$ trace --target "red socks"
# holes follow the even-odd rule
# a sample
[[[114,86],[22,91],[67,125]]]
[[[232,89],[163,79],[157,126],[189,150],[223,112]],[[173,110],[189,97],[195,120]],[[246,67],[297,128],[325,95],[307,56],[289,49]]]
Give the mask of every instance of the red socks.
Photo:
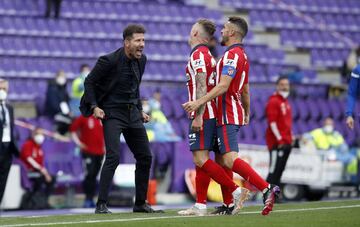
[[[196,166],[196,175],[195,179],[196,195],[196,203],[199,203],[206,204],[207,200],[207,194],[208,188],[210,181],[211,178],[207,175],[205,171],[204,171],[199,167]]]
[[[221,185],[226,187],[232,192],[238,188],[238,187],[233,181],[227,174],[223,168],[212,160],[210,159],[208,159],[201,168],[204,172],[205,172],[214,180]]]
[[[223,198],[223,203],[228,206],[232,203],[233,203],[232,191],[231,191],[227,188],[226,187],[221,185],[222,194]],[[226,167],[222,167],[231,180],[233,180],[233,171],[230,169]]]
[[[234,161],[233,165],[232,170],[237,173],[247,181],[249,182],[262,192],[264,189],[268,187],[269,183],[268,183],[256,173],[252,167],[247,163],[239,158],[238,158]]]

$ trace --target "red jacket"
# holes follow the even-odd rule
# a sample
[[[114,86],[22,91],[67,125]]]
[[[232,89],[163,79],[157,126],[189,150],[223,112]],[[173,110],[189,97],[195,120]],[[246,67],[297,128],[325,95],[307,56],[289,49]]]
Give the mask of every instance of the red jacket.
[[[27,159],[29,158],[27,157],[32,157],[35,161],[38,164],[42,167],[44,167],[44,161],[43,152],[40,146],[32,139],[28,139],[23,145],[21,149],[20,158],[25,164],[26,167],[31,171],[37,171]]]
[[[83,152],[94,155],[102,155],[105,153],[104,142],[103,128],[100,120],[95,118],[96,117],[91,116],[87,118],[81,115],[73,121],[72,125],[70,127],[70,131],[73,132],[77,132],[79,136],[80,141],[86,145],[87,149],[82,151]]]
[[[270,97],[266,106],[266,114],[268,125],[266,132],[266,142],[269,149],[273,149],[273,147],[282,144],[292,144],[292,114],[291,107],[288,102],[288,100],[284,98],[276,92]],[[271,124],[275,125],[274,124],[275,122],[276,127],[271,128]]]

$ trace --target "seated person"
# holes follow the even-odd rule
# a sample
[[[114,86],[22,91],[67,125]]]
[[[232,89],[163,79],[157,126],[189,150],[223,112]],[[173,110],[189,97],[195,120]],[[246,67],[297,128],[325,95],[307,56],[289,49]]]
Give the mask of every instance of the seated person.
[[[165,142],[180,141],[181,139],[175,132],[169,121],[167,119],[163,112],[161,110],[161,95],[160,91],[157,90],[153,95],[153,99],[152,97],[148,102],[150,106],[151,116],[150,114],[152,126],[155,133],[155,139],[153,140],[160,142]]]
[[[45,168],[44,161],[44,154],[41,148],[41,146],[45,139],[45,136],[40,128],[37,128],[32,131],[32,134],[30,138],[26,140],[21,149],[20,156],[21,161],[23,161],[25,165],[28,172],[28,176],[33,185],[31,193],[32,196],[39,195],[46,197],[46,207],[40,207],[43,208],[48,208],[49,206],[47,202],[49,196],[52,191],[55,182],[55,178],[49,174],[48,170]],[[41,189],[45,186],[45,190]]]
[[[342,135],[334,129],[334,122],[332,118],[329,117],[324,120],[324,124],[322,128],[315,129],[304,135],[304,138],[313,142],[315,147],[317,150],[330,151],[329,159],[338,160],[342,162],[346,165],[348,164],[355,158],[354,155],[349,152],[348,146]]]

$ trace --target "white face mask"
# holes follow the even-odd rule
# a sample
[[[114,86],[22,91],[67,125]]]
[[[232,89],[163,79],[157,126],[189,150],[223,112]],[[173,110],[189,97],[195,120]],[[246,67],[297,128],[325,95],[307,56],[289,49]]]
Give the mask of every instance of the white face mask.
[[[45,138],[45,136],[41,134],[38,134],[34,136],[34,140],[36,143],[36,144],[40,145],[44,142]]]
[[[278,93],[284,98],[286,99],[289,95],[289,91],[279,91]]]
[[[66,81],[66,78],[62,76],[61,77],[57,77],[56,80],[56,82],[57,84],[63,86],[61,85],[65,85]]]
[[[143,112],[147,114],[151,113],[150,112],[150,106],[148,105],[143,105]]]
[[[323,128],[324,132],[329,134],[333,132],[334,131],[334,127],[331,125],[325,125]]]
[[[2,101],[6,100],[7,96],[7,92],[5,90],[1,89],[0,90],[0,100]]]
[[[81,73],[80,72],[80,77],[84,79],[88,76],[89,72],[90,71],[86,71]]]
[[[160,110],[161,105],[160,102],[156,101],[155,100],[152,104],[152,109],[156,110]]]

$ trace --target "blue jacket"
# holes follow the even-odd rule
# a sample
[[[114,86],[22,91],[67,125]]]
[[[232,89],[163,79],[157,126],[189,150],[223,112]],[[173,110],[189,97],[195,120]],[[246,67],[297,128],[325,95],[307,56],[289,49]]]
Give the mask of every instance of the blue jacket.
[[[360,64],[358,64],[353,70],[351,74],[350,82],[349,83],[347,101],[346,112],[346,116],[353,116],[353,113],[357,97],[360,92]]]

